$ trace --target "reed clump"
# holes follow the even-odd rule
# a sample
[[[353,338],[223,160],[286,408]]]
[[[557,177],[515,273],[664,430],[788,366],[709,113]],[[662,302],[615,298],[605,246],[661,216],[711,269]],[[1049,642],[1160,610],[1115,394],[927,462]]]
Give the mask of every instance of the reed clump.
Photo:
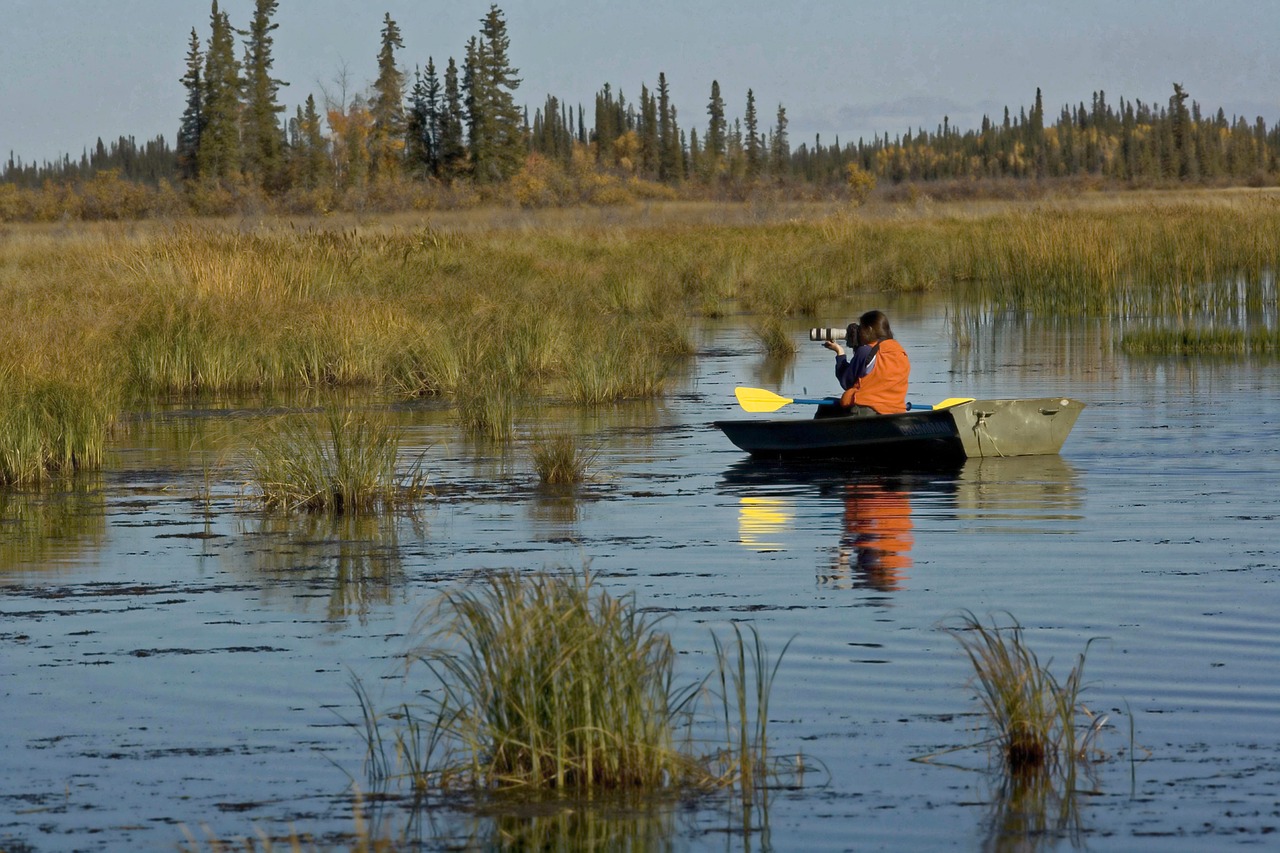
[[[1002,628],[994,620],[987,626],[971,613],[964,613],[958,625],[947,629],[962,647],[974,669],[974,689],[983,709],[1004,769],[1014,775],[1064,771],[1071,774],[1077,761],[1083,759],[1106,718],[1096,719],[1079,703],[1087,646],[1063,681],[1055,677],[1026,643],[1022,627],[1015,619]],[[1077,720],[1088,718],[1091,723],[1081,729]]]
[[[403,470],[400,466],[400,433],[390,422],[366,413],[331,408],[319,417],[298,416],[281,418],[264,428],[253,441],[248,457],[249,485],[258,501],[268,508],[354,514],[410,506],[424,497],[428,490],[420,457]]]
[[[770,664],[762,642],[744,650],[742,632],[736,632],[737,644],[715,644],[724,694],[725,737],[718,747],[701,753],[691,731],[703,682],[676,685],[676,654],[668,636],[637,605],[633,595],[615,597],[600,589],[588,570],[566,574],[497,572],[468,589],[446,594],[424,619],[432,627],[408,663],[426,665],[435,682],[427,706],[403,706],[392,714],[379,714],[357,681],[370,776],[376,784],[391,778],[407,779],[416,790],[557,792],[587,794],[608,791],[706,790],[741,785],[745,796],[770,779],[764,718],[777,663]],[[394,742],[398,765],[385,753],[388,742]],[[395,719],[395,733],[386,736],[383,721]]]
[[[798,351],[798,347],[793,338],[791,330],[781,317],[774,315],[768,315],[754,321],[750,326],[751,334],[760,345],[765,354],[770,357],[785,359],[794,356]]]
[[[1203,328],[1199,329],[1138,329],[1125,332],[1121,342],[1122,351],[1133,355],[1224,356],[1273,356],[1280,353],[1280,329]]]
[[[53,379],[11,380],[0,386],[0,485],[19,486],[38,486],[81,472],[101,469],[106,442],[115,419],[114,399],[100,390],[69,381]]]
[[[654,630],[652,620],[640,613],[632,598],[615,598],[598,589],[589,574],[568,576],[495,573],[475,589],[446,594],[429,623],[440,625],[410,660],[428,665],[441,684],[435,719],[451,741],[432,775],[440,787],[581,789],[588,788],[659,788],[670,778],[687,778],[691,763],[677,747],[677,730],[694,690],[673,691],[675,653],[667,636]],[[425,762],[419,762],[414,786],[426,787]]]
[[[535,470],[541,483],[548,486],[567,486],[579,484],[587,480],[590,467],[596,459],[597,452],[583,445],[576,436],[566,433],[558,433],[554,435],[540,435],[533,438],[530,451]]]

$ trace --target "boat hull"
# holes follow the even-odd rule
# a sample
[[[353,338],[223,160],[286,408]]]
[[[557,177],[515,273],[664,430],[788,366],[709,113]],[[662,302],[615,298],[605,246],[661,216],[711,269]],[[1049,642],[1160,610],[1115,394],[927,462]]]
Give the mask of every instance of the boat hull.
[[[726,420],[714,422],[735,445],[754,456],[777,458],[819,457],[860,459],[869,461],[920,460],[957,460],[971,457],[1041,455],[1058,453],[1085,404],[1066,397],[1017,400],[975,400],[943,409],[915,410],[889,415],[820,417],[809,419]]]

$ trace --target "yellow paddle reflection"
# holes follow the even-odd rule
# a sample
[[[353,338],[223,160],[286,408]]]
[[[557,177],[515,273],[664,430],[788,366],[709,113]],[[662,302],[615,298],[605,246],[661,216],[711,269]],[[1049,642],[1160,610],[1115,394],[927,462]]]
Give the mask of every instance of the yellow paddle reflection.
[[[741,497],[739,505],[739,541],[743,546],[759,552],[782,550],[784,546],[780,542],[770,540],[787,529],[794,515],[788,500],[781,498],[753,497]]]

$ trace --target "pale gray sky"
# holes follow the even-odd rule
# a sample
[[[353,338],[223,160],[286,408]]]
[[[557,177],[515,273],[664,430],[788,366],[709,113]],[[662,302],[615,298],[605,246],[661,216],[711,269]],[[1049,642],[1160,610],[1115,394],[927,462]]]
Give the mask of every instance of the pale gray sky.
[[[1271,0],[834,0],[626,0],[510,0],[500,3],[508,23],[512,59],[523,80],[516,99],[534,110],[550,95],[591,109],[595,93],[607,82],[633,101],[665,71],[682,127],[704,128],[711,82],[718,79],[731,119],[742,116],[748,87],[754,91],[763,126],[771,125],[779,103],[786,106],[793,147],[821,133],[824,144],[937,125],[945,114],[962,130],[1032,102],[1038,85],[1050,115],[1103,89],[1113,105],[1119,96],[1165,104],[1176,81],[1204,108],[1280,123],[1280,4]],[[208,40],[210,0],[0,0],[0,156],[40,162],[127,134],[143,140],[162,133],[172,146],[185,100],[181,78],[190,30]],[[281,0],[275,35],[275,75],[291,84],[280,94],[290,113],[310,95],[333,89],[344,66],[352,87],[363,91],[374,78],[383,14],[389,12],[402,31],[401,65],[410,71],[433,55],[441,70],[451,55],[461,63],[467,38],[477,33],[489,0],[385,0],[375,4],[345,0]],[[247,27],[254,0],[221,0],[234,26]]]

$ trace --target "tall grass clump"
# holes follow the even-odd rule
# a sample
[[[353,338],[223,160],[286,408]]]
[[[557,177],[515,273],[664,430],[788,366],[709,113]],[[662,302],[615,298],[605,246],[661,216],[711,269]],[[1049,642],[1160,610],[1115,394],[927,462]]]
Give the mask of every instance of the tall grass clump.
[[[723,703],[724,739],[694,739],[698,706],[706,681],[676,684],[676,654],[668,635],[656,629],[659,619],[643,614],[632,595],[615,597],[600,589],[588,570],[564,574],[497,572],[467,590],[448,593],[424,615],[424,624],[433,626],[409,658],[409,665],[425,664],[434,679],[426,704],[381,714],[356,680],[370,780],[377,785],[394,778],[409,781],[415,789],[479,793],[502,791],[532,796],[571,793],[589,797],[611,792],[707,791],[740,787],[746,801],[778,774],[768,762],[766,718],[777,662],[771,664],[759,637],[748,647],[740,630],[735,629],[736,642],[715,643]],[[394,718],[396,731],[386,735],[383,722]],[[397,764],[386,752],[393,741]]]
[[[985,625],[971,613],[964,613],[958,626],[947,629],[962,647],[974,669],[973,687],[982,706],[1005,770],[1014,775],[1061,771],[1072,774],[1076,762],[1086,756],[1091,741],[1106,719],[1095,719],[1081,731],[1077,720],[1093,717],[1079,702],[1087,645],[1064,680],[1059,681],[1026,644],[1022,626],[1014,619],[1009,626]]]
[[[320,417],[284,417],[264,429],[255,439],[249,453],[249,484],[265,507],[337,513],[360,513],[409,505],[426,495],[426,479],[418,459],[403,472],[399,468],[400,433],[390,423],[368,414],[331,408]]]
[[[732,623],[734,642],[722,642],[718,636],[713,635],[726,741],[718,763],[720,784],[740,787],[745,799],[749,799],[754,791],[775,775],[768,753],[768,713],[774,678],[789,645],[789,641],[770,666],[767,648],[755,627],[750,626],[751,640],[749,645],[737,623]]]
[[[750,325],[750,331],[752,336],[760,345],[766,355],[775,358],[789,358],[797,354],[798,348],[782,318],[776,315],[770,315],[754,320]]]
[[[630,596],[616,599],[597,587],[589,574],[523,576],[508,572],[491,575],[476,589],[446,594],[428,623],[439,626],[410,660],[425,664],[440,682],[433,717],[447,744],[431,775],[440,787],[460,786],[487,790],[513,788],[562,790],[660,788],[669,780],[689,777],[690,761],[678,747],[677,731],[688,713],[695,690],[674,688],[675,652],[666,634],[657,631]],[[416,787],[426,786],[425,761],[417,761]]]
[[[0,392],[0,485],[41,485],[77,472],[98,470],[102,465],[105,445],[115,418],[115,408],[110,389],[96,389],[58,379],[20,379],[6,384]]]
[[[550,486],[566,486],[581,483],[587,479],[589,467],[596,457],[595,452],[583,446],[575,436],[564,432],[549,436],[544,435],[533,438],[531,452],[534,467],[542,484]]]

